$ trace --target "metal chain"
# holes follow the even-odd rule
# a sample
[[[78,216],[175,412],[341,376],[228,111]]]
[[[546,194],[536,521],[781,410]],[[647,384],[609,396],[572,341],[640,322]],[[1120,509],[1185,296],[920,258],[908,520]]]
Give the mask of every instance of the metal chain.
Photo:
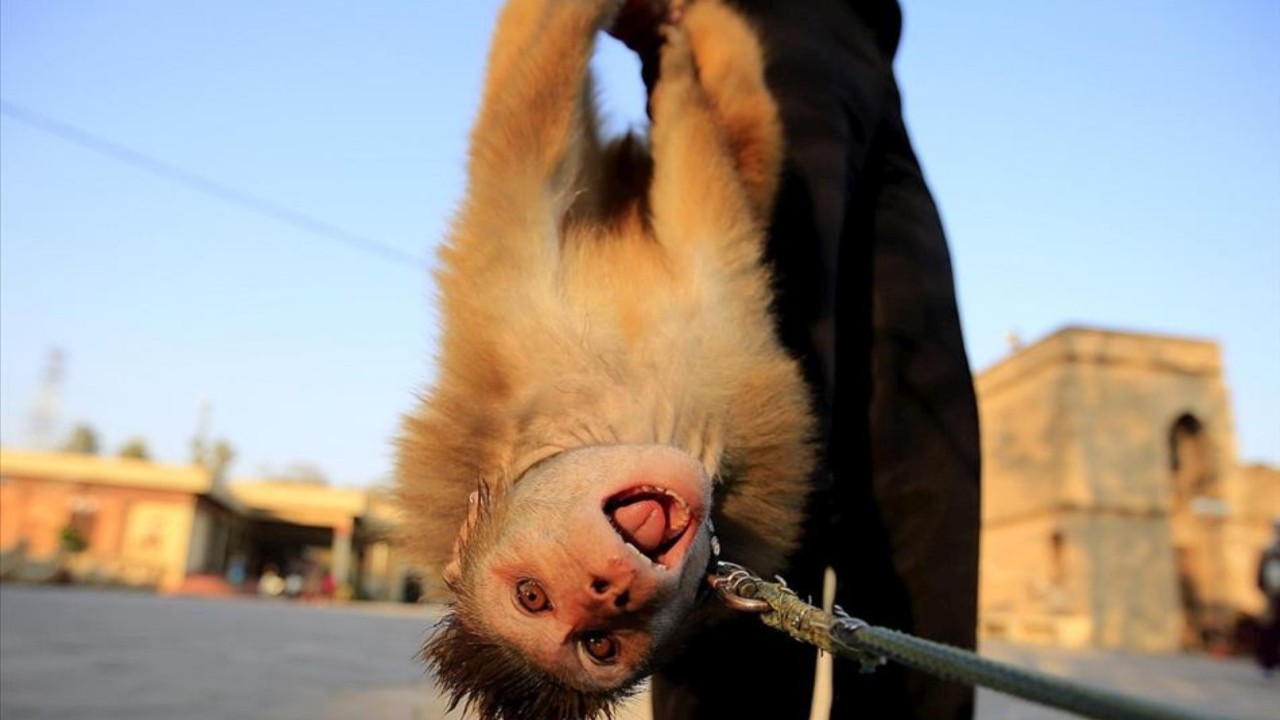
[[[740,565],[719,561],[707,578],[711,587],[728,607],[743,612],[758,614],[766,625],[786,632],[794,638],[840,657],[857,661],[863,672],[870,672],[888,660],[964,684],[987,687],[1037,703],[1100,720],[1213,720],[1217,718],[1119,693],[1083,685],[983,658],[969,651],[930,641],[854,619],[838,608],[831,614],[800,599],[779,577],[776,582],[765,581]]]

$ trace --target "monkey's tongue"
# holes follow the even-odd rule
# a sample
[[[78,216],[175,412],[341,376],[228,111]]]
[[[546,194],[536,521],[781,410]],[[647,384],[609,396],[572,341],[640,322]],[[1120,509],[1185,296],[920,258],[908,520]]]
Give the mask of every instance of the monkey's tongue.
[[[665,505],[659,500],[642,498],[616,508],[612,511],[612,518],[616,527],[625,540],[631,543],[646,554],[655,552],[661,547],[667,535],[668,519]]]
[[[619,536],[654,563],[665,564],[668,553],[691,526],[692,517],[688,504],[673,492],[655,486],[643,485],[627,489],[607,499],[603,509]]]

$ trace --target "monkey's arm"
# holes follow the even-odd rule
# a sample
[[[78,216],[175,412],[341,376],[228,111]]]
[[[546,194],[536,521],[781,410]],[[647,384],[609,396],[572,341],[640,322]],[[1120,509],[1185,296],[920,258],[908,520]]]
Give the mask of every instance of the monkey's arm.
[[[718,0],[698,0],[685,11],[685,24],[689,32],[700,80],[737,165],[737,170],[756,218],[766,224],[771,213],[782,161],[782,133],[778,110],[765,83],[763,53],[756,35],[744,18]]]
[[[736,149],[695,71],[690,34],[678,25],[668,29],[652,103],[654,175],[651,197],[655,232],[678,272],[688,272],[691,286],[698,288],[702,312],[716,321],[698,326],[698,352],[713,360],[718,376],[729,383],[724,410],[722,491],[717,494],[716,526],[724,547],[743,562],[777,571],[797,542],[814,456],[810,440],[815,432],[807,393],[796,365],[777,341],[770,313],[771,298],[768,274],[763,264],[764,218],[753,214],[764,209],[753,205],[752,194],[770,187],[773,179],[762,178],[754,185],[740,174]],[[755,138],[777,152],[781,130],[768,92],[743,94],[769,106],[756,116],[769,121],[752,130]],[[725,96],[740,91],[727,74],[720,79]]]
[[[443,322],[436,382],[420,408],[406,417],[398,454],[399,498],[416,518],[406,529],[408,539],[432,566],[443,567],[450,558],[454,541],[468,513],[467,495],[481,483],[498,486],[515,450],[519,416],[512,408],[519,403],[527,375],[522,373],[530,338],[542,337],[538,327],[558,273],[563,207],[571,197],[588,122],[582,114],[588,63],[596,30],[611,19],[614,0],[509,0],[498,19],[481,104],[471,137],[467,194],[442,251],[437,276]]]
[[[659,76],[651,97],[654,175],[649,198],[658,240],[678,259],[688,252],[711,258],[712,264],[721,269],[756,268],[764,236],[727,137],[699,80],[689,33],[682,23],[664,27],[666,41],[662,50]]]
[[[756,34],[746,18],[720,0],[699,0],[682,4],[683,22],[690,36],[699,79],[732,154],[755,216],[764,223],[770,217],[783,155],[781,120],[764,78],[765,56]],[[662,25],[672,11],[672,0],[627,0],[610,32],[640,56],[646,87],[652,91],[659,77]]]
[[[558,241],[558,222],[571,197],[587,133],[592,132],[582,113],[587,70],[596,31],[613,20],[617,0],[510,0],[498,19],[482,103],[471,137],[466,200],[448,254],[458,258],[474,281],[484,281],[474,273],[504,268],[533,273],[549,271],[546,262],[554,262]]]

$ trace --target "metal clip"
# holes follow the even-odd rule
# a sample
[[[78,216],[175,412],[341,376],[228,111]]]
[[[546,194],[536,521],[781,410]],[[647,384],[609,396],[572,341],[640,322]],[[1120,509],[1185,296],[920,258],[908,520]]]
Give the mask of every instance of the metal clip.
[[[851,650],[850,638],[859,631],[865,628],[871,627],[866,621],[850,616],[840,605],[834,605],[833,614],[836,622],[831,631],[833,638],[844,641]],[[882,656],[859,650],[854,657],[859,664],[859,671],[864,674],[872,673],[881,666],[887,664],[887,659]]]
[[[773,610],[769,603],[756,597],[760,580],[742,566],[732,563],[722,561],[715,563],[715,571],[708,576],[708,582],[726,606],[737,611],[752,613],[764,613]]]

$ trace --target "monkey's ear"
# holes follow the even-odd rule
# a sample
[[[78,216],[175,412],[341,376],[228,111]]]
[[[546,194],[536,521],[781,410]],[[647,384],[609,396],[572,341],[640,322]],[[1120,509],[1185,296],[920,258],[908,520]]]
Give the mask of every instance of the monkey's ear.
[[[480,491],[472,491],[468,497],[468,511],[467,516],[456,537],[452,549],[452,556],[449,562],[443,569],[442,573],[444,581],[449,588],[456,592],[461,578],[461,560],[471,533],[477,522],[480,511]]]

